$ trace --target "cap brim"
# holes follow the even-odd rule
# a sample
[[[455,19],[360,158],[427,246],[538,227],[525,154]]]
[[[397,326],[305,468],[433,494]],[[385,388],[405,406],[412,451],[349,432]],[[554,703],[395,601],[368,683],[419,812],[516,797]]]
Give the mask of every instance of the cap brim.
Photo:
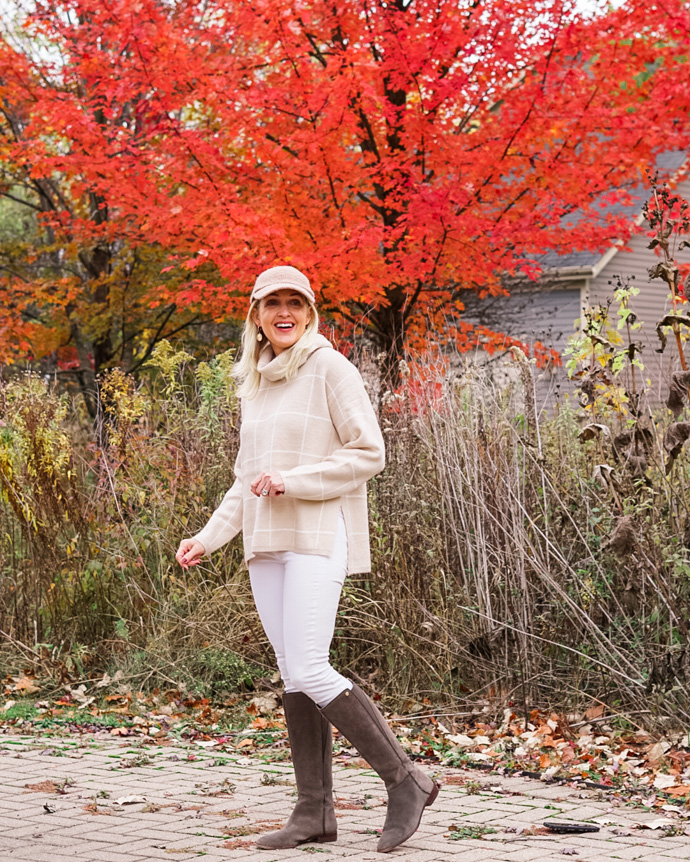
[[[264,286],[256,290],[252,291],[251,297],[251,301],[258,301],[270,294],[282,289],[287,289],[299,293],[313,303],[315,299],[313,291],[305,287],[291,283],[279,283]]]

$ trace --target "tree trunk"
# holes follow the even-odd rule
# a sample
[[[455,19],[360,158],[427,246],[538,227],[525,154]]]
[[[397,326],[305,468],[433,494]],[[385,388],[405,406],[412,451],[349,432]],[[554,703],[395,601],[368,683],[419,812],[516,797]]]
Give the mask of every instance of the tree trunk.
[[[396,288],[389,293],[390,304],[374,311],[370,316],[372,326],[371,330],[376,348],[381,357],[378,363],[380,371],[382,389],[396,390],[400,384],[400,362],[405,356],[406,317],[404,313],[404,293],[400,288]]]

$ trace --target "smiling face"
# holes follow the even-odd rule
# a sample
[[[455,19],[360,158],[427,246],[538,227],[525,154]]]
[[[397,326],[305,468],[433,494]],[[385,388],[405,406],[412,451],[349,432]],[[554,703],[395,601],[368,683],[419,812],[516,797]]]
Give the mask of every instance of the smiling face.
[[[307,301],[299,292],[288,289],[280,289],[261,299],[253,315],[253,319],[256,325],[260,326],[271,345],[276,356],[296,343],[304,333],[311,317],[311,310]]]

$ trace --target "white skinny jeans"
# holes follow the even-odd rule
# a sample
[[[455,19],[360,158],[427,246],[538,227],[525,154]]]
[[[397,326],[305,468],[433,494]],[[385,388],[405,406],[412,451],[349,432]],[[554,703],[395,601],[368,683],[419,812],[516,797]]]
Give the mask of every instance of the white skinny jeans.
[[[329,648],[333,637],[336,614],[347,569],[347,537],[342,514],[337,527],[334,551],[330,557],[297,553],[289,551],[256,554],[248,563],[253,594],[263,627],[274,650],[286,692],[302,692],[314,700],[317,705],[324,707],[344,690],[352,688],[352,683],[336,671],[329,662]]]

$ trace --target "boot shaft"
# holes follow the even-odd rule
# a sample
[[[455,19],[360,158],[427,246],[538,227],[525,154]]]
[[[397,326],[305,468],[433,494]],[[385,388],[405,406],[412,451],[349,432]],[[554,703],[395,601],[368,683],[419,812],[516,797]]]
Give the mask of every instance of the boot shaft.
[[[320,711],[349,741],[384,781],[389,790],[404,780],[409,775],[414,775],[418,772],[401,746],[384,717],[362,690],[355,683],[352,689],[343,692]]]
[[[324,799],[332,800],[332,727],[311,698],[300,692],[291,692],[283,694],[283,704],[299,798]]]

